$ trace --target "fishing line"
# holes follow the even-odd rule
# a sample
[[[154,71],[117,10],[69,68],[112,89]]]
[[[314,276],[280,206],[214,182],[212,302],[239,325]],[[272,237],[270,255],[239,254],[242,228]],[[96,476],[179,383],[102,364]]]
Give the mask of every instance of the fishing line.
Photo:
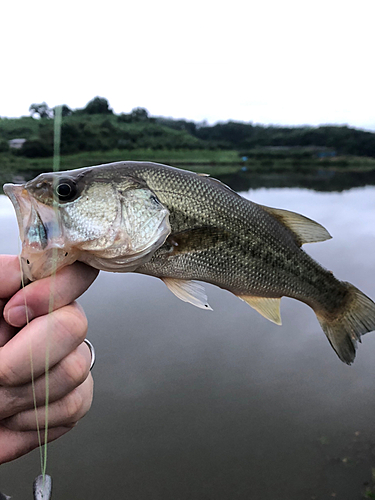
[[[41,452],[43,458],[42,463],[42,467],[43,485],[45,482],[47,463],[47,451],[48,447],[47,443],[48,433],[48,420],[49,398],[49,377],[50,335],[47,335],[45,365],[45,420],[44,439],[43,452]],[[56,172],[60,169],[60,155],[61,133],[62,111],[62,106],[57,106],[54,110],[54,146],[53,167],[53,171]],[[52,267],[53,271],[50,280],[51,284],[50,288],[49,305],[48,311],[49,315],[53,312],[55,291],[55,282],[57,267],[57,248],[52,248],[52,262],[54,263]],[[53,208],[57,219],[58,204],[54,188],[53,191]]]
[[[30,339],[29,349],[30,354],[31,384],[38,440],[38,444],[40,455],[40,463],[42,479],[42,489],[44,490],[46,480],[47,458],[48,419],[49,399],[49,372],[50,350],[50,334],[47,334],[46,345],[45,368],[45,417],[44,444],[42,445],[41,431],[38,416],[38,410],[36,397],[35,382],[34,367],[32,349],[32,340]],[[61,134],[62,106],[57,106],[54,110],[54,145],[53,168],[54,173],[60,169],[60,152]],[[49,317],[53,311],[55,290],[55,281],[57,266],[57,249],[53,247],[52,252],[53,271],[50,278],[50,291],[48,311]],[[22,271],[21,252],[19,252],[19,258],[21,274],[21,288],[25,290],[25,283],[24,276]],[[27,305],[26,295],[24,292],[24,300],[26,320],[27,326],[30,322]],[[55,194],[53,197],[53,208],[57,214],[58,205]]]
[[[38,441],[40,453],[40,457],[41,471],[43,467],[43,459],[41,451],[42,447],[41,442],[41,436],[39,422],[38,418],[36,397],[35,384],[34,370],[32,348],[32,340],[30,337],[29,348],[30,360],[31,380],[32,392],[34,409],[37,431]],[[18,255],[20,267],[21,285],[22,290],[26,289],[25,288],[25,284],[24,277],[22,269],[21,253],[20,249]],[[22,297],[24,297],[24,301],[26,320],[26,325],[29,325],[29,317],[27,305],[27,301],[25,291]]]

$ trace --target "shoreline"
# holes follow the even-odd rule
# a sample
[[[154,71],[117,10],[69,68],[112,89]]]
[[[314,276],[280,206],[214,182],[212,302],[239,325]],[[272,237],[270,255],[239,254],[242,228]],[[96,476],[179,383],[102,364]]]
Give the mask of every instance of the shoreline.
[[[306,187],[321,191],[337,191],[367,185],[375,185],[375,158],[342,156],[329,159],[300,159],[292,158],[274,159],[268,158],[260,159],[249,158],[245,161],[239,159],[237,153],[233,151],[188,151],[178,150],[164,151],[140,150],[126,151],[115,150],[106,152],[79,153],[74,155],[61,155],[61,170],[65,170],[106,163],[129,160],[140,161],[152,161],[190,170],[199,173],[205,173],[218,178],[234,189],[238,190],[261,187]],[[2,193],[2,185],[7,182],[14,182],[18,183],[28,181],[40,173],[53,171],[52,158],[36,158],[31,159],[11,154],[0,153],[0,193]]]

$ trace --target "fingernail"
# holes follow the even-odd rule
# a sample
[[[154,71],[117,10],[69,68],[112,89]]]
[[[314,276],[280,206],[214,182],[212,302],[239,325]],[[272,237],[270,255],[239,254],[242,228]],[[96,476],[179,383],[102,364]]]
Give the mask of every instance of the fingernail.
[[[21,327],[25,325],[29,321],[33,318],[33,314],[30,308],[23,305],[21,306],[17,306],[13,307],[8,310],[5,318],[8,324],[17,327]]]

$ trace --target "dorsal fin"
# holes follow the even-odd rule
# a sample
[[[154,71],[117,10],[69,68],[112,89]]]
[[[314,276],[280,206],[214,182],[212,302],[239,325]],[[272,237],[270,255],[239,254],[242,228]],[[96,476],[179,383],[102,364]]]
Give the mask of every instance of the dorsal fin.
[[[197,307],[203,309],[208,310],[212,310],[207,301],[207,297],[203,286],[195,281],[171,278],[161,278],[162,280],[173,294],[183,301],[188,302]]]
[[[322,225],[300,214],[290,211],[262,206],[265,211],[274,217],[286,227],[295,235],[297,242],[300,246],[306,243],[320,242],[332,238],[326,229]]]
[[[253,296],[243,296],[237,295],[240,299],[246,302],[253,308],[263,316],[267,319],[271,321],[276,324],[281,325],[280,306],[281,298],[273,298]]]

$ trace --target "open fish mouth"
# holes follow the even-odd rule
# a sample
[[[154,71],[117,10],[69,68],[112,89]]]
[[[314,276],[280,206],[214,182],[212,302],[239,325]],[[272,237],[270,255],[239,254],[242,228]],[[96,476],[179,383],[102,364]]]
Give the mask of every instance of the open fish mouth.
[[[20,238],[22,242],[21,264],[24,277],[31,281],[38,279],[45,276],[62,267],[62,261],[64,261],[64,266],[68,264],[67,260],[74,262],[77,257],[76,253],[72,252],[67,247],[63,228],[59,220],[58,212],[51,206],[44,205],[34,198],[23,185],[5,184],[3,188],[5,193],[10,199],[15,209],[19,230]]]

